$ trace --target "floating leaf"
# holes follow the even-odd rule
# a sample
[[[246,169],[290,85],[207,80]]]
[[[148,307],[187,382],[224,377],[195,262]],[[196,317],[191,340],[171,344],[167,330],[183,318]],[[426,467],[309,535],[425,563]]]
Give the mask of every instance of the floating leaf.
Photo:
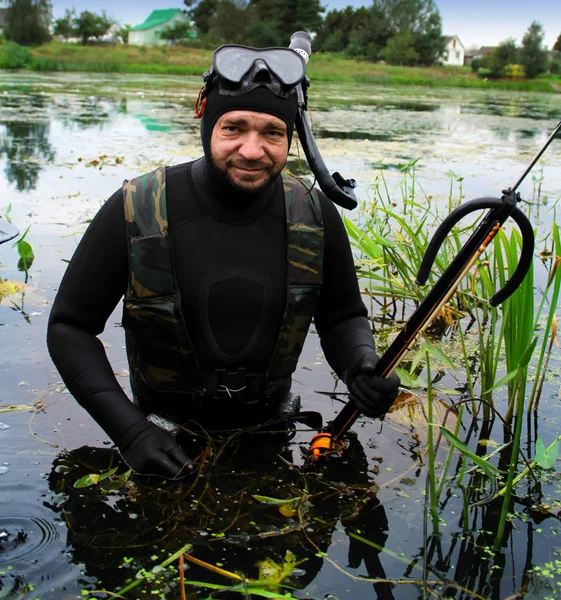
[[[268,558],[257,563],[257,566],[259,570],[259,582],[263,584],[272,585],[277,585],[283,582],[293,572],[297,565],[305,561],[297,561],[296,556],[289,550],[287,549],[283,562],[279,564],[272,559]]]
[[[491,439],[482,439],[478,441],[478,444],[484,447],[495,447],[495,448],[500,446],[500,444]]]
[[[75,482],[74,485],[75,488],[83,488],[88,487],[93,485],[97,485],[99,482],[99,474],[87,474]]]
[[[545,469],[549,469],[553,467],[559,455],[559,442],[558,438],[549,448],[546,448],[540,436],[536,442],[536,451],[535,462],[541,467]]]
[[[288,517],[295,517],[298,511],[297,508],[294,504],[281,504],[283,505],[279,506],[279,511],[283,516]]]
[[[15,281],[8,280],[0,281],[0,301],[5,297],[18,293],[25,290],[28,286],[24,283]]]
[[[118,470],[118,466],[106,472],[101,474],[88,474],[84,476],[74,483],[74,488],[83,488],[95,485],[114,474]]]
[[[103,490],[106,491],[117,490],[124,486],[129,479],[131,474],[132,474],[132,470],[129,470],[118,476],[112,477],[108,480],[104,478],[105,480],[102,486]]]

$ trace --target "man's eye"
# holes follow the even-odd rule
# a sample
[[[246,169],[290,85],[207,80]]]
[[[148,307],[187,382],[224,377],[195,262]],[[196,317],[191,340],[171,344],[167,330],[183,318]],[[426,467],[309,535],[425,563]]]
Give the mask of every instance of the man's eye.
[[[267,135],[271,136],[272,137],[282,137],[283,135],[283,133],[279,131],[275,130],[271,130],[273,131],[269,131]]]

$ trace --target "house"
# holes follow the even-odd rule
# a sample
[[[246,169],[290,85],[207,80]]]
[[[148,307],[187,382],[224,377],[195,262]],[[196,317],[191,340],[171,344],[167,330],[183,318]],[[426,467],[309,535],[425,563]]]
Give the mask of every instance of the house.
[[[162,40],[159,34],[163,29],[180,21],[185,21],[186,17],[181,9],[159,9],[153,11],[142,24],[131,27],[129,34],[128,43],[132,45],[164,45],[168,44],[168,40]]]
[[[443,62],[444,65],[460,66],[464,66],[464,55],[465,49],[458,36],[445,36],[445,52]]]
[[[465,53],[465,64],[470,65],[474,60],[482,58],[493,52],[497,48],[494,46],[483,46],[477,50]]]

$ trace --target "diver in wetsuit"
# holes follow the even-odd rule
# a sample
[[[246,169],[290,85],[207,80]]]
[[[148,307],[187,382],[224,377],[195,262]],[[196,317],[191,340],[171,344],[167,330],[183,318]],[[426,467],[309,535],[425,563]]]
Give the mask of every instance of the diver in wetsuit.
[[[197,105],[204,156],[194,162],[161,168],[127,182],[109,198],[89,226],[66,271],[51,312],[47,337],[49,352],[70,392],[114,441],[128,465],[136,472],[178,479],[197,469],[173,436],[146,418],[157,414],[181,424],[193,419],[209,429],[221,422],[234,429],[255,425],[298,409],[290,392],[291,381],[312,317],[329,364],[348,387],[359,410],[373,418],[385,414],[398,393],[399,377],[383,379],[373,375],[377,359],[372,332],[360,294],[348,239],[338,211],[321,191],[310,190],[296,178],[281,172],[287,160],[297,109],[296,87],[305,77],[305,63],[295,51],[283,48],[259,50],[228,46],[217,49]],[[99,338],[111,313],[123,295],[123,322],[134,402],[130,401],[117,381]],[[225,49],[238,48],[237,60],[223,60]]]

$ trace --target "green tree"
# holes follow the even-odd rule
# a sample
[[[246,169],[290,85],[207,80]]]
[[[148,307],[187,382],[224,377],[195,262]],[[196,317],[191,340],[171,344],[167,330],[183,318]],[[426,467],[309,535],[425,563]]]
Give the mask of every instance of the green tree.
[[[22,45],[38,45],[46,42],[50,40],[51,36],[49,29],[52,17],[52,7],[49,0],[9,0],[6,17],[5,37],[10,40]]]
[[[373,61],[381,59],[380,52],[386,45],[392,34],[389,30],[385,15],[379,5],[373,5],[367,11],[366,15],[356,15],[359,17],[349,36],[349,43],[345,51],[346,56],[367,59]]]
[[[79,16],[74,19],[74,24],[76,35],[80,37],[82,44],[86,45],[91,38],[99,40],[106,35],[114,24],[114,21],[103,11],[101,15],[99,15],[90,11],[82,11]]]
[[[352,32],[358,32],[366,29],[368,24],[369,11],[366,7],[355,8],[348,6],[341,10],[333,10],[328,12],[318,28],[316,36],[314,40],[314,49],[319,51],[336,52],[342,52],[347,49],[351,41]]]
[[[215,15],[218,3],[218,0],[184,0],[184,4],[186,5],[188,17],[194,22],[197,33],[201,37],[207,34],[211,27],[211,20]]]
[[[402,35],[408,32],[412,35],[413,47],[417,55],[416,63],[425,64],[434,64],[445,54],[445,42],[442,33],[442,24],[440,14],[433,0],[373,0],[373,7],[381,16],[387,28],[388,40],[395,36]],[[407,41],[407,37],[398,39],[396,43],[400,48]]]
[[[68,39],[76,34],[73,22],[76,16],[74,8],[73,10],[66,9],[63,17],[55,20],[53,27],[53,34],[62,36],[66,42]]]
[[[240,44],[245,42],[245,30],[247,22],[247,4],[246,0],[218,0],[215,12],[209,20],[209,30],[207,34],[207,39],[216,45],[226,43]]]
[[[384,58],[388,63],[396,65],[411,65],[416,63],[419,59],[419,55],[415,48],[415,40],[412,31],[405,30],[404,32],[396,35],[389,39],[385,47],[380,52],[380,57]]]
[[[163,40],[168,40],[175,43],[182,40],[192,37],[193,32],[193,28],[189,21],[185,20],[177,21],[172,24],[167,26],[161,31],[160,36]]]
[[[519,50],[514,39],[513,38],[509,38],[492,51],[488,56],[484,57],[481,66],[490,70],[490,76],[494,78],[504,77],[506,73],[505,68],[509,65],[513,65],[519,63]]]
[[[538,22],[534,21],[527,30],[522,41],[522,47],[520,51],[520,62],[524,67],[527,78],[533,78],[547,71],[548,67],[548,53],[543,44],[544,40],[544,34],[542,25]]]
[[[247,20],[250,24],[247,29],[247,42],[259,46],[275,45],[287,46],[293,33],[300,30],[306,30],[310,32],[315,32],[322,26],[322,14],[324,10],[319,0],[250,0],[248,5]]]
[[[124,45],[128,44],[129,38],[130,30],[132,26],[130,24],[126,24],[118,28],[116,33],[117,37],[121,40]]]
[[[561,52],[561,35],[560,33],[552,49]]]
[[[433,0],[374,0],[369,8],[353,9],[349,7],[340,11],[330,11],[317,31],[317,38],[313,45],[319,49],[329,51],[344,51],[348,56],[373,60],[384,58],[389,61],[405,64],[434,64],[444,55],[445,45],[440,14]],[[391,39],[390,47],[385,49]]]

